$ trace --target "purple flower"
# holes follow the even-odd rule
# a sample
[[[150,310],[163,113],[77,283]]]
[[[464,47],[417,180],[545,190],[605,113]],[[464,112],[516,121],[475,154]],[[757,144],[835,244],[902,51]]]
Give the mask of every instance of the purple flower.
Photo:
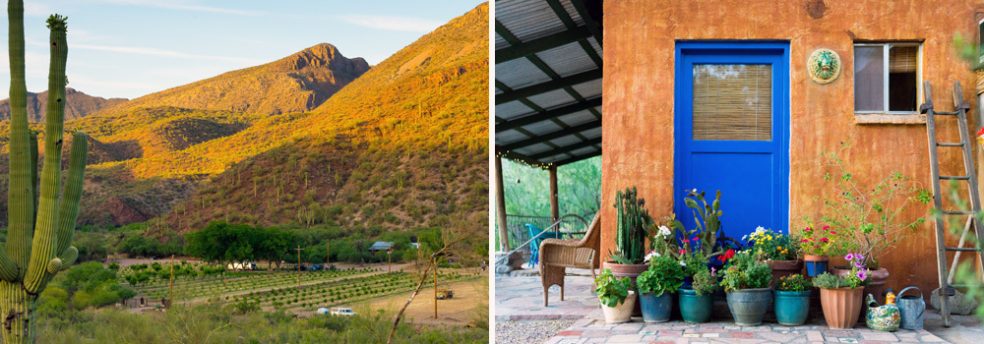
[[[862,254],[858,253],[855,255],[855,259],[860,260],[858,261],[863,261],[865,258]]]
[[[845,260],[850,261],[854,260],[854,254],[852,253],[848,253],[844,258]]]
[[[859,268],[857,269],[862,269],[864,266],[862,262],[860,261],[855,261],[854,263],[854,267]]]
[[[867,277],[866,270],[860,270],[857,272],[857,276],[860,280],[865,281]]]

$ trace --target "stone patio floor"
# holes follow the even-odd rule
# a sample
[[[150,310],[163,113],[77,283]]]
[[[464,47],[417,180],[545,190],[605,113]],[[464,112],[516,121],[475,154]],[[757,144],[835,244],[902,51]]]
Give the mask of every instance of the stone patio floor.
[[[551,289],[549,307],[543,307],[542,290],[538,276],[499,276],[495,278],[495,321],[534,321],[539,320],[576,319],[573,325],[552,335],[545,343],[554,344],[611,343],[842,343],[972,343],[979,344],[984,343],[984,327],[972,316],[954,316],[955,324],[949,328],[943,328],[939,315],[928,309],[924,331],[901,330],[892,333],[870,330],[860,323],[854,329],[842,330],[828,329],[821,316],[802,326],[789,327],[771,323],[750,327],[735,326],[727,312],[719,312],[714,315],[712,322],[701,324],[688,324],[678,321],[655,324],[647,324],[637,317],[630,323],[611,325],[605,323],[596,299],[592,294],[590,277],[567,275],[565,301],[560,301],[558,286]]]

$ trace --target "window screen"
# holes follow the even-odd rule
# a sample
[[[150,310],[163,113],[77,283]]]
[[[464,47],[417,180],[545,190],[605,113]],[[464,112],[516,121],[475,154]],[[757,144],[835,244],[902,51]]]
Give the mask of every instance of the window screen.
[[[768,141],[772,140],[772,65],[727,64],[715,65],[706,64],[693,66],[693,139],[698,140],[737,140]]]

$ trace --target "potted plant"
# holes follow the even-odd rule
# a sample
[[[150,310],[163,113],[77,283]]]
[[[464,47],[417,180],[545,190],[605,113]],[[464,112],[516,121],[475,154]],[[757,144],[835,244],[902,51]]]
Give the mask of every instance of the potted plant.
[[[644,262],[645,255],[644,248],[646,240],[646,229],[652,225],[652,219],[644,207],[645,203],[644,199],[638,198],[636,188],[632,187],[616,193],[616,202],[614,206],[617,210],[616,245],[616,251],[610,254],[610,261],[605,262],[604,268],[610,269],[615,276],[622,277],[628,277],[634,282],[637,276],[646,270],[647,266]]]
[[[673,294],[682,286],[683,278],[683,271],[680,264],[670,256],[662,255],[650,260],[649,268],[638,276],[637,285],[643,318],[646,323],[669,321],[673,302]]]
[[[839,254],[842,243],[837,236],[837,232],[832,230],[829,225],[824,225],[817,229],[809,225],[802,230],[799,248],[802,253],[807,276],[811,277],[815,277],[827,271],[829,260],[829,255],[834,254]]]
[[[794,245],[790,236],[770,229],[766,229],[762,227],[758,227],[754,232],[742,238],[751,243],[751,248],[757,259],[765,261],[772,270],[772,278],[770,286],[774,286],[783,277],[801,273],[803,266],[802,260],[798,259],[798,245]]]
[[[924,217],[911,216],[912,212],[908,211],[913,204],[920,203],[924,206],[931,202],[932,196],[928,190],[921,188],[917,182],[899,172],[893,172],[870,185],[859,185],[854,173],[848,167],[835,153],[824,154],[823,165],[826,171],[824,178],[835,192],[828,193],[829,197],[823,198],[823,221],[843,234],[846,249],[836,254],[842,254],[848,251],[860,253],[864,264],[869,270],[866,292],[880,296],[884,284],[889,276],[889,271],[879,263],[878,258],[901,241],[915,233],[925,221]],[[851,267],[846,266],[837,268],[836,274],[846,275],[850,273]]]
[[[864,266],[862,261],[850,253],[845,258],[853,264],[850,275],[844,276],[836,275],[828,272],[817,276],[813,281],[814,286],[820,289],[820,299],[824,317],[829,327],[834,328],[852,328],[857,322],[861,311],[863,290],[868,276],[868,271]]]
[[[713,293],[718,289],[718,281],[713,270],[703,266],[692,277],[692,285],[688,288],[683,288],[679,289],[679,307],[683,320],[688,323],[702,323],[708,321],[711,316],[713,304]]]
[[[789,326],[796,326],[804,324],[807,319],[809,311],[811,282],[801,274],[794,274],[781,277],[777,285],[774,294],[775,299],[774,306],[774,310],[778,324]]]
[[[627,277],[616,277],[610,269],[604,269],[598,276],[595,281],[596,287],[595,291],[600,302],[606,322],[611,324],[618,323],[623,323],[629,321],[635,306],[636,296],[635,292],[631,290],[632,284],[631,280]]]
[[[720,283],[727,295],[727,300],[729,308],[737,325],[750,326],[760,325],[764,316],[768,309],[771,302],[772,294],[769,284],[771,277],[771,270],[767,264],[758,261],[747,251],[741,251],[729,262]]]

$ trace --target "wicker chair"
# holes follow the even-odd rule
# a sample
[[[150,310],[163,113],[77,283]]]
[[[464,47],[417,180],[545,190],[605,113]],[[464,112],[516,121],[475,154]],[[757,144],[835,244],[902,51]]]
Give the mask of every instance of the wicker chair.
[[[566,268],[581,268],[590,269],[594,278],[595,276],[596,261],[597,253],[600,247],[600,228],[599,212],[594,217],[583,238],[563,240],[559,239],[546,239],[540,244],[539,253],[539,267],[544,293],[544,306],[548,306],[548,288],[554,284],[560,286],[561,301],[564,301],[564,281],[566,274]]]

